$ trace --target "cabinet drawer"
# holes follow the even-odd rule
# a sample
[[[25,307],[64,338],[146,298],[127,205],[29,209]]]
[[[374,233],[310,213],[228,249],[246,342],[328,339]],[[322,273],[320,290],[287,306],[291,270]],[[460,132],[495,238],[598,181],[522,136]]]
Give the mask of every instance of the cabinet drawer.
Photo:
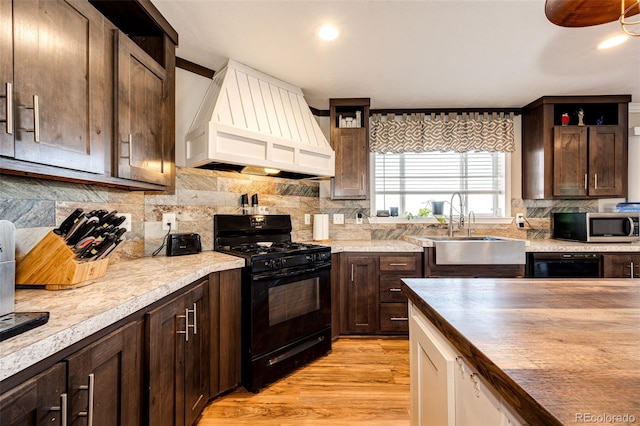
[[[401,292],[401,278],[398,276],[380,276],[380,302],[393,302],[406,303],[408,298]]]
[[[416,256],[404,256],[401,255],[397,256],[380,256],[380,264],[379,268],[381,272],[415,271],[418,267],[417,260]]]
[[[408,325],[408,307],[407,303],[380,303],[380,332],[392,332],[402,334],[408,333],[409,328]]]

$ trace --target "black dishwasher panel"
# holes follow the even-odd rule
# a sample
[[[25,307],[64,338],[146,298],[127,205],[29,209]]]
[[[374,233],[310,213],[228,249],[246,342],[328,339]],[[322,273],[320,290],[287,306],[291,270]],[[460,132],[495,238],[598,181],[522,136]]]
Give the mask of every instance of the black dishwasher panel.
[[[527,259],[526,276],[536,278],[596,278],[601,277],[600,262],[600,255],[597,253],[527,253]]]

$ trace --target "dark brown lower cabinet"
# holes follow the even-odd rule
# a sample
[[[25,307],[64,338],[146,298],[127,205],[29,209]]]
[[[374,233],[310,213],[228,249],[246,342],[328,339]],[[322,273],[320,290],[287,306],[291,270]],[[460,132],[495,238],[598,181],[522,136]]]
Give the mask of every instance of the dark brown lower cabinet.
[[[208,280],[204,279],[196,284],[193,288],[151,311],[147,315],[147,360],[149,387],[149,424],[154,426],[171,425],[192,425],[200,414],[209,399],[210,387],[209,373],[210,367],[209,305]]]
[[[210,275],[210,309],[211,333],[210,378],[211,396],[216,396],[236,387],[241,381],[241,303],[240,269],[224,271]]]
[[[602,255],[603,263],[603,274],[604,278],[640,278],[640,254],[623,253],[621,254],[606,254]]]
[[[0,397],[0,426],[22,426],[67,425],[66,418],[68,414],[68,397],[66,383],[67,372],[66,363],[60,362],[15,388]]]
[[[69,408],[69,425],[130,425],[142,423],[143,415],[143,322],[139,320],[126,325],[74,354],[68,358]]]
[[[347,253],[341,255],[340,270],[340,290],[337,294],[341,327],[341,334],[407,335],[408,331],[407,299],[401,292],[401,278],[420,277],[422,272],[422,253],[400,253]]]

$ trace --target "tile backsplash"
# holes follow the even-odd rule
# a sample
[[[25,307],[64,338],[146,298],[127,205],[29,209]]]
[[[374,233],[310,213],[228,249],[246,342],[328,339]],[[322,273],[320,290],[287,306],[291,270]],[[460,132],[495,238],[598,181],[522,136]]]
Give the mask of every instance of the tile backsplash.
[[[260,205],[267,207],[272,214],[291,214],[293,223],[293,240],[308,241],[312,239],[312,225],[304,225],[304,214],[327,213],[342,213],[345,217],[345,225],[330,225],[330,240],[376,239],[396,239],[404,235],[429,235],[446,233],[444,225],[428,224],[413,221],[389,224],[355,224],[356,213],[369,214],[369,201],[333,200],[329,199],[329,185],[327,181],[293,180],[187,168],[177,168],[175,193],[133,192],[111,188],[5,175],[0,176],[0,218],[12,221],[17,229],[16,240],[17,258],[21,258],[50,230],[60,224],[65,217],[78,207],[86,210],[103,209],[132,214],[132,231],[126,235],[127,241],[114,253],[112,261],[148,256],[160,246],[166,231],[162,231],[162,213],[176,213],[179,232],[195,232],[201,235],[204,251],[213,249],[213,215],[217,213],[241,214],[240,194],[258,194]],[[478,224],[473,227],[478,235],[497,235],[518,238],[549,238],[549,214],[555,210],[584,211],[598,211],[598,200],[512,200],[512,213],[523,212],[530,223],[526,232],[518,229],[512,224]]]

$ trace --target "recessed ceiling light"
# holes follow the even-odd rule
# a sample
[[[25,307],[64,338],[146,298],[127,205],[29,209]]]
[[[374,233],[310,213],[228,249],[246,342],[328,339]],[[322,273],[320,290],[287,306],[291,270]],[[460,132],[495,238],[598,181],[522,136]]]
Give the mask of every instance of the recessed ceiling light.
[[[318,37],[322,40],[327,41],[331,41],[335,40],[338,36],[339,34],[338,29],[331,25],[323,25],[318,29],[316,33]]]
[[[616,36],[610,37],[601,42],[598,46],[599,49],[605,49],[614,47],[619,45],[623,43],[627,40],[628,40],[629,36],[625,35],[618,35]]]

